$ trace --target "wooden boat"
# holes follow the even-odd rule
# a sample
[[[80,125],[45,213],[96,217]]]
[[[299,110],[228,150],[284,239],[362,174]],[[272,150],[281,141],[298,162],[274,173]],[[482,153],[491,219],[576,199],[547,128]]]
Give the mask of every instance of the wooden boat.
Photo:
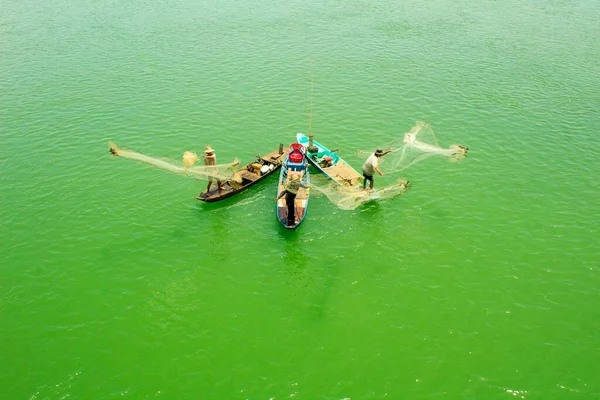
[[[297,133],[297,142],[303,145],[306,149],[308,161],[331,180],[342,186],[353,187],[358,187],[361,183],[363,178],[361,174],[353,168],[336,153],[336,150],[331,150],[313,140],[311,141],[312,137],[308,137],[301,133]]]
[[[304,147],[300,144],[293,142],[290,146],[289,153],[285,159],[280,174],[277,192],[277,198],[285,189],[285,184],[289,182],[295,172],[301,175],[300,181],[305,185],[310,185],[310,176]],[[288,224],[288,208],[285,195],[277,201],[276,208],[276,214],[278,219],[283,226],[288,229],[296,229],[304,219],[306,215],[310,191],[310,188],[306,188],[300,187],[294,201],[294,220]]]
[[[219,190],[216,180],[214,182],[209,193],[203,191],[196,199],[207,202],[216,202],[230,197],[261,181],[281,167],[282,164],[287,155],[287,150],[283,150],[282,145],[279,149],[262,156],[257,156],[255,160],[235,172],[230,179],[222,182],[222,190]]]

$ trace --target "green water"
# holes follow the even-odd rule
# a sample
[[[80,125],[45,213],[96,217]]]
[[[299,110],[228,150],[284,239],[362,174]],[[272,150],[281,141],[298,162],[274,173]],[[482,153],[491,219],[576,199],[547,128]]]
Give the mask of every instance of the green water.
[[[600,244],[600,148],[600,3],[594,0],[485,1],[254,1],[75,2],[3,0],[0,21],[0,399],[101,399],[120,398],[211,399],[600,399]],[[308,130],[304,110],[313,81],[312,129],[318,141],[335,149],[357,169],[363,161],[354,150],[373,148],[407,132],[417,119],[430,122],[443,145],[462,143],[471,149],[469,157],[456,165],[431,157],[403,173],[414,185],[404,196],[350,211],[337,210],[325,197],[311,198],[307,219],[295,233],[282,230],[274,215],[275,176],[223,204],[199,204],[194,198],[207,184],[108,155],[107,140],[152,155],[179,159],[184,150],[200,151],[210,143],[223,163],[237,156],[245,162]],[[376,177],[376,187],[392,183],[400,176]]]

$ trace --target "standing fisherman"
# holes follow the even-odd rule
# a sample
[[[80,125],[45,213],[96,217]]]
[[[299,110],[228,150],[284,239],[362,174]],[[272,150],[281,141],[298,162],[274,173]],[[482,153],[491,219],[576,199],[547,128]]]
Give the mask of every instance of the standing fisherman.
[[[311,186],[302,183],[301,179],[302,175],[298,172],[292,172],[290,176],[289,182],[285,184],[285,189],[275,198],[275,202],[285,195],[286,197],[285,199],[288,211],[287,216],[287,226],[294,226],[296,222],[295,221],[295,200],[298,192],[300,188],[308,188]]]
[[[204,164],[207,166],[216,166],[216,156],[214,151],[210,145],[207,145],[205,149],[205,154],[200,155],[204,158]],[[208,181],[208,185],[206,191],[207,196],[209,196],[210,188],[213,182],[213,176],[209,176]],[[218,190],[220,193],[223,189],[221,180],[217,178]],[[216,167],[214,168],[210,168],[211,170],[214,169],[216,173]]]
[[[363,191],[366,187],[367,180],[370,181],[370,189],[373,189],[374,183],[374,178],[373,176],[376,171],[380,176],[383,176],[383,171],[382,173],[378,166],[379,164],[379,158],[393,151],[394,150],[386,150],[384,153],[381,149],[377,149],[375,153],[371,154],[362,167],[363,178]]]

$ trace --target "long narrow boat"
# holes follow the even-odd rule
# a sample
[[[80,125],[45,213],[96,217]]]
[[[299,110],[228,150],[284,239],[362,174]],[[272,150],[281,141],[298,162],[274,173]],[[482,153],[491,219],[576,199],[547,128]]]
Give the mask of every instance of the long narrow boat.
[[[358,187],[362,180],[362,175],[358,172],[339,156],[335,151],[329,149],[317,142],[309,139],[312,139],[301,133],[297,133],[297,142],[301,144],[306,148],[308,161],[331,180],[342,186],[353,187]]]
[[[290,146],[289,153],[286,157],[281,170],[278,184],[277,197],[285,190],[285,185],[290,182],[293,174],[300,174],[300,181],[307,186],[310,184],[310,176],[306,159],[304,146],[293,142]],[[307,212],[310,190],[310,188],[300,187],[294,201],[294,221],[288,221],[288,208],[285,195],[277,201],[276,208],[277,219],[286,229],[296,229],[305,218]]]
[[[280,149],[262,156],[257,156],[255,160],[235,172],[230,179],[222,182],[222,188],[220,191],[216,182],[214,182],[214,186],[209,193],[205,191],[195,198],[205,202],[216,202],[230,197],[261,181],[281,167],[282,164],[287,155],[287,150],[284,151],[280,145]]]

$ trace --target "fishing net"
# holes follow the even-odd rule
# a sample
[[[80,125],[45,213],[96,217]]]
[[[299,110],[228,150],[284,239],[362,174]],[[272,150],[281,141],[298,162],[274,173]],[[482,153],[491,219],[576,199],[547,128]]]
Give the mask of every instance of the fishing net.
[[[183,153],[183,164],[185,168],[188,168],[192,166],[198,159],[198,157],[196,153],[187,151]]]
[[[109,142],[110,153],[115,156],[144,163],[173,173],[192,177],[196,179],[201,179],[214,178],[222,180],[228,180],[235,172],[235,168],[239,166],[239,161],[236,157],[232,163],[226,164],[194,166],[198,158],[197,153],[186,151],[183,155],[182,163],[172,160],[155,158],[135,151],[118,148],[113,142]]]
[[[364,204],[375,201],[389,200],[406,192],[410,188],[410,184],[405,178],[400,178],[395,183],[382,188],[373,190],[367,189],[362,189],[362,185],[354,186],[342,186],[336,183],[322,184],[317,183],[313,180],[311,188],[318,193],[324,195],[334,204],[339,208],[343,210],[353,210]]]
[[[385,173],[391,173],[400,172],[405,170],[416,163],[433,156],[440,156],[454,162],[461,160],[467,156],[468,148],[461,145],[451,145],[447,148],[441,147],[438,142],[434,131],[428,123],[424,122],[418,122],[410,131],[394,141],[381,147],[393,151],[382,157],[381,164],[385,165]],[[360,151],[356,153],[364,156],[373,152]]]

